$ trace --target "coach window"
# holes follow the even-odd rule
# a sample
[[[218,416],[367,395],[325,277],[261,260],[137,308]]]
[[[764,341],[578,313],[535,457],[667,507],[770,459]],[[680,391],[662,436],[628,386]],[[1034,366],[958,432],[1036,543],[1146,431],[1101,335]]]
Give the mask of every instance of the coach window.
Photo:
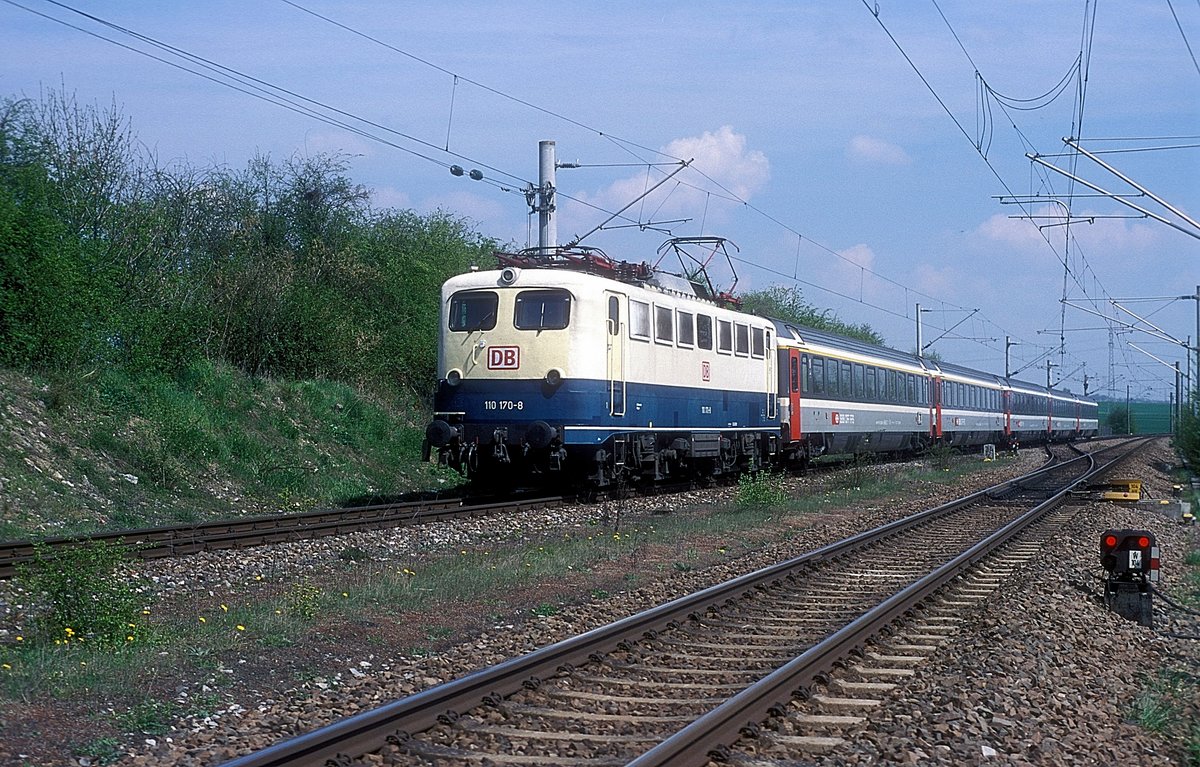
[[[865,380],[865,373],[864,366],[860,363],[853,363],[853,397],[858,400],[863,400],[864,396]]]
[[[841,386],[840,391],[842,396],[846,398],[851,397],[852,391],[852,367],[850,362],[845,361],[841,363]]]
[[[762,328],[754,327],[750,329],[751,335],[751,356],[756,359],[761,359],[765,357],[765,330]]]
[[[674,338],[674,318],[672,309],[659,306],[655,306],[655,340],[660,343],[671,344]]]
[[[825,390],[824,379],[824,358],[814,356],[811,360],[811,391],[816,394],[823,394]]]
[[[617,335],[619,331],[620,321],[619,299],[615,296],[610,296],[608,300],[608,331],[610,335]]]
[[[735,335],[735,347],[734,351],[737,356],[748,356],[750,351],[749,334],[749,326],[741,323],[735,323],[734,327]]]
[[[459,292],[451,298],[449,312],[449,329],[458,332],[494,329],[497,318],[498,294],[488,291]]]
[[[790,363],[790,392],[798,392],[800,387],[800,382],[798,358],[794,355],[789,355]]]
[[[699,314],[695,316],[696,324],[696,339],[698,348],[706,350],[712,350],[713,346],[712,329],[712,318],[707,315]]]
[[[679,346],[690,348],[694,346],[695,342],[695,334],[694,315],[689,312],[677,311],[677,342]]]
[[[906,402],[910,404],[916,404],[916,376],[913,374],[908,374],[907,377],[906,398]]]
[[[873,400],[877,399],[876,368],[867,365],[865,372],[865,396],[867,400]]]
[[[642,340],[649,340],[650,334],[650,308],[649,304],[643,302],[630,300],[629,305],[629,312],[630,316],[629,333],[631,338]]]

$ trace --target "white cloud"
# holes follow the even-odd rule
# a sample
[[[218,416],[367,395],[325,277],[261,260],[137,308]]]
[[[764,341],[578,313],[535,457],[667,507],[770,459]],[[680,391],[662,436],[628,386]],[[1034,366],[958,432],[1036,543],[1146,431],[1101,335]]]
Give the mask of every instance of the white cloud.
[[[353,157],[371,157],[377,154],[378,145],[350,132],[341,130],[321,131],[310,129],[304,134],[303,151],[309,157],[317,154],[346,155]]]
[[[912,158],[899,146],[878,138],[862,135],[858,135],[851,139],[846,150],[847,156],[854,161],[868,163],[899,166],[912,164]]]
[[[1140,255],[1160,245],[1162,229],[1157,224],[1139,219],[1112,219],[1094,211],[1075,212],[1070,230],[1074,241],[1090,258],[1094,255],[1099,258],[1111,255]],[[1055,206],[1042,206],[1031,209],[1030,213],[1038,219],[1010,218],[1008,214],[995,214],[982,223],[975,232],[985,240],[1010,247],[1022,254],[1042,255],[1048,253],[1047,239],[1062,254],[1066,227],[1061,225],[1065,220],[1062,211]],[[1040,232],[1037,225],[1046,226]]]
[[[447,211],[454,216],[466,219],[481,232],[502,240],[523,240],[525,233],[516,231],[512,224],[512,209],[504,204],[508,200],[499,200],[472,192],[456,191],[445,194],[431,196],[423,199],[414,205],[421,213],[429,213],[439,210]]]
[[[699,136],[674,139],[661,150],[667,155],[693,160],[691,167],[705,175],[685,169],[627,212],[630,218],[659,219],[689,216],[698,220],[706,211],[710,220],[739,204],[718,198],[733,195],[743,200],[749,200],[765,186],[770,176],[769,160],[761,151],[748,149],[746,136],[735,132],[731,126],[726,125],[712,132],[706,131]],[[647,174],[644,170],[632,176],[619,180],[595,193],[578,195],[586,202],[605,209],[615,211],[636,199],[674,169],[661,167]]]
[[[386,208],[407,209],[412,206],[411,198],[407,193],[391,186],[371,188],[371,205],[378,209]]]

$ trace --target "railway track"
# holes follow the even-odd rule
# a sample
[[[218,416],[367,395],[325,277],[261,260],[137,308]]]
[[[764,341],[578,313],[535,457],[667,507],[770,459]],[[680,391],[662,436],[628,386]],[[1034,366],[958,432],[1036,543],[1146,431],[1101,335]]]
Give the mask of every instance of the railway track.
[[[252,517],[195,524],[127,530],[81,537],[63,537],[32,541],[0,542],[0,579],[11,578],[19,565],[33,561],[38,547],[53,550],[77,545],[87,541],[100,541],[124,545],[132,555],[145,559],[182,556],[203,551],[246,547],[340,535],[363,530],[374,530],[424,524],[456,518],[485,516],[560,505],[568,499],[560,496],[474,503],[462,498],[420,500],[291,514]]]
[[[898,682],[946,636],[962,606],[986,597],[1069,514],[1061,508],[1071,488],[1098,475],[1135,449],[1127,444],[1056,462],[1033,473],[716,586],[226,763],[228,767],[273,767],[359,763],[539,765],[701,765],[713,757],[756,765],[763,751],[835,748],[840,732],[857,718],[843,709]]]
[[[183,556],[205,551],[243,548],[346,534],[366,530],[378,530],[417,525],[459,518],[478,517],[558,506],[576,500],[573,496],[544,496],[523,492],[499,501],[457,497],[425,499],[287,514],[267,515],[170,526],[131,529],[85,535],[0,542],[0,580],[13,578],[17,566],[34,561],[38,546],[51,551],[94,541],[124,545],[132,556],[147,560]],[[664,483],[641,490],[644,494],[665,495],[692,489],[691,483]],[[843,467],[845,462],[832,462],[813,467],[814,471],[830,471]],[[599,500],[612,496],[596,496],[591,500]]]

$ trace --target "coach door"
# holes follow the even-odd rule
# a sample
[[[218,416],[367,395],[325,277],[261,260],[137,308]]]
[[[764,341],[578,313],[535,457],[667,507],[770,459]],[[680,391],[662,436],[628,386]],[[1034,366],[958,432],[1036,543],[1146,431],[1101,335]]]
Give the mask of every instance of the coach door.
[[[626,415],[626,377],[625,321],[622,307],[626,305],[623,295],[606,291],[606,305],[607,369],[610,415],[619,417]]]
[[[796,441],[800,439],[801,435],[801,377],[803,370],[800,350],[792,348],[788,350],[787,369],[787,395],[789,399],[789,411],[788,434],[789,440]]]
[[[943,437],[942,422],[942,413],[943,393],[945,389],[943,385],[943,379],[934,376],[931,380],[933,397],[931,411],[931,436],[936,439]]]

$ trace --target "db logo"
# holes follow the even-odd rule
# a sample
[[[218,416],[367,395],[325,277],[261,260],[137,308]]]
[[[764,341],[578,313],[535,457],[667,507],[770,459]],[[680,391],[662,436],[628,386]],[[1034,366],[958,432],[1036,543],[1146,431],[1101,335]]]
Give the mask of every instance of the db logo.
[[[711,373],[710,363],[707,361],[702,361],[701,365],[702,381],[710,381]]]
[[[841,416],[839,412],[833,411],[831,414],[831,421],[833,425],[839,425],[841,422]]]
[[[496,370],[519,369],[519,347],[513,346],[494,346],[488,348],[487,357],[487,365],[488,369]]]

